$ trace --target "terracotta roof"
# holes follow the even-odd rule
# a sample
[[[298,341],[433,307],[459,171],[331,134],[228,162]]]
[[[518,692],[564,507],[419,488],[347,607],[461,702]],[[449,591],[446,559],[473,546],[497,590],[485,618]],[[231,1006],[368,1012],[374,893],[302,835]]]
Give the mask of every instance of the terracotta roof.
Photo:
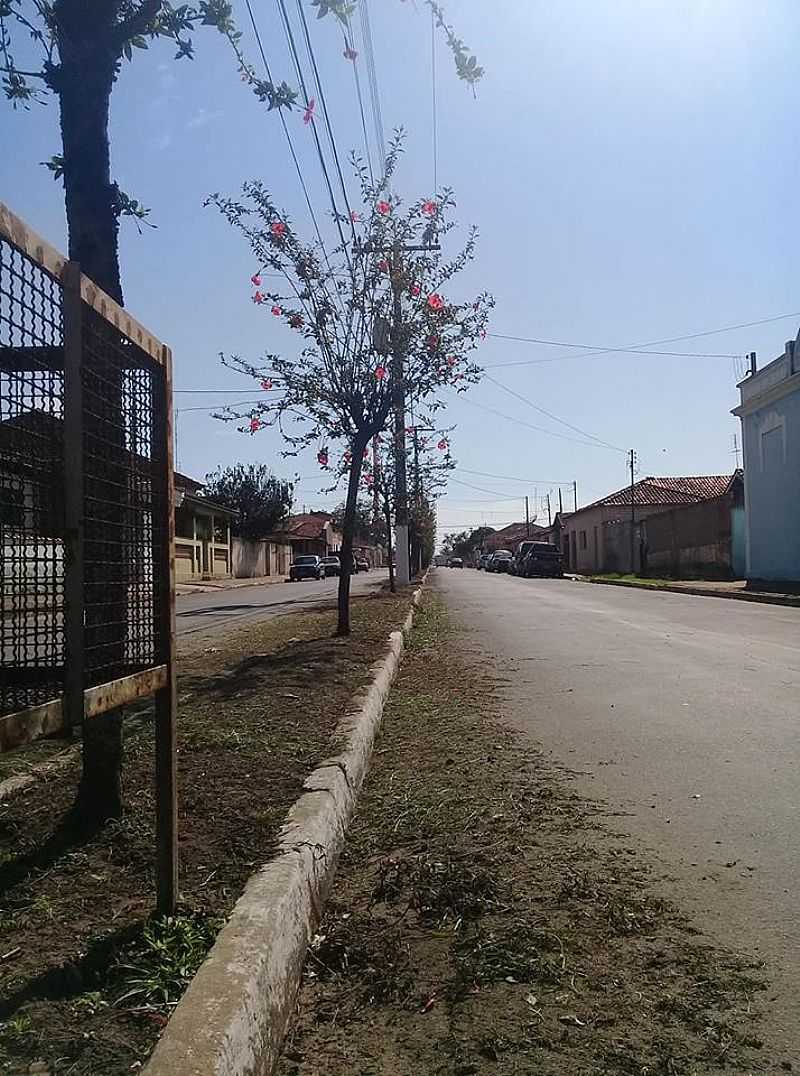
[[[303,539],[321,539],[324,535],[325,524],[333,518],[330,514],[323,512],[309,512],[289,517],[282,531],[292,537]]]
[[[533,523],[530,524],[530,533],[528,533],[528,525],[524,522],[510,524],[504,528],[495,532],[484,539],[483,546],[484,551],[492,551],[502,549],[507,549],[511,552],[522,541],[529,539],[534,540],[540,537],[548,529]]]
[[[661,505],[670,506],[695,503],[716,498],[724,495],[741,472],[734,472],[734,474],[722,475],[678,477],[645,477],[633,485],[634,502],[635,506],[646,506]],[[631,505],[631,487],[627,486],[579,509],[579,511],[600,506],[611,507],[623,507]]]
[[[193,479],[175,470],[174,475],[174,484],[176,488],[184,490],[191,493],[196,493],[204,487],[204,483]]]

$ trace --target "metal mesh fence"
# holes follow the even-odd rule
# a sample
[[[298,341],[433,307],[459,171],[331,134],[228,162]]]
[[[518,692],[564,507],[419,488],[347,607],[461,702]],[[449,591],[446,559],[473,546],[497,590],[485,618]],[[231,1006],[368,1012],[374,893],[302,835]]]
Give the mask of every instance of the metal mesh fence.
[[[63,423],[63,332],[60,282],[11,244],[0,240],[0,715],[52,699],[62,689],[64,654],[63,625],[64,572]]]
[[[38,262],[0,234],[0,603],[0,717],[58,697],[64,688],[65,638],[64,602],[71,591],[65,584],[65,484],[77,476],[65,473],[64,294],[60,280],[39,266]],[[84,689],[163,663],[169,646],[163,630],[163,612],[170,599],[170,584],[163,572],[169,535],[167,514],[169,504],[164,367],[85,301],[81,303],[81,407],[83,506]]]

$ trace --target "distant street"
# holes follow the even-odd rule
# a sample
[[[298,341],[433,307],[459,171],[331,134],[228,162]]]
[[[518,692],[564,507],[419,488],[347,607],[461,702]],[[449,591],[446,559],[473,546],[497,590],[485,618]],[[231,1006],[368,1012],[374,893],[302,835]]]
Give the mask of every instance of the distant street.
[[[181,595],[176,599],[176,625],[179,645],[190,645],[206,639],[212,640],[224,632],[241,625],[291,612],[325,605],[335,601],[338,587],[338,578],[332,578],[322,581],[306,581],[294,583],[274,583]],[[388,571],[374,569],[368,573],[361,573],[351,578],[351,592],[356,595],[367,593],[379,587],[388,577]]]
[[[800,886],[800,609],[553,580],[527,580],[470,571],[436,570],[431,577],[466,630],[463,645],[477,663],[489,656],[497,658],[506,718],[578,774],[578,790],[604,800],[619,814],[612,826],[642,838],[656,853],[671,879],[666,891],[718,940],[777,969],[776,986],[765,1005],[789,1056],[800,1059],[800,927],[796,899]]]

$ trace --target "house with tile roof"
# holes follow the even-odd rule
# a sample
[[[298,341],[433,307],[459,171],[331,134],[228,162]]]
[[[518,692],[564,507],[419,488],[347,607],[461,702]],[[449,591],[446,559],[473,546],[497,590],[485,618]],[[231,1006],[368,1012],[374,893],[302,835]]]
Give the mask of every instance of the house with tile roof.
[[[482,551],[488,553],[500,550],[507,550],[513,553],[520,542],[528,540],[548,541],[547,529],[534,523],[519,522],[511,524],[489,535],[483,542]]]
[[[741,471],[726,475],[663,477],[649,476],[580,508],[565,518],[562,540],[568,570],[582,573],[660,571],[683,574],[701,572],[705,564],[708,574],[733,575],[734,545],[734,510],[742,510],[743,491]]]

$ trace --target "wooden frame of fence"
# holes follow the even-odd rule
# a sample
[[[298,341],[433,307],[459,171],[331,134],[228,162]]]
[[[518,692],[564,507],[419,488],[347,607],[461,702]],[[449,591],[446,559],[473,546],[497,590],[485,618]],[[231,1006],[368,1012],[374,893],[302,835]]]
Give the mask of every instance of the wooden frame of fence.
[[[64,613],[62,630],[64,643],[63,694],[44,702],[0,717],[0,753],[70,728],[142,697],[155,696],[157,861],[157,902],[160,913],[173,913],[178,895],[175,642],[175,598],[172,365],[171,350],[83,274],[77,264],[69,261],[0,202],[0,239],[61,284],[63,336],[63,440],[64,498]],[[162,369],[161,391],[152,391],[152,433],[164,472],[159,477],[164,519],[159,521],[161,543],[153,545],[153,639],[162,641],[160,659],[150,667],[86,688],[85,583],[86,558],[84,502],[85,432],[83,422],[84,307],[89,307]],[[20,369],[15,348],[0,346],[0,372],[13,374]],[[156,579],[166,586],[166,601],[156,602]],[[130,508],[121,497],[120,506]]]

